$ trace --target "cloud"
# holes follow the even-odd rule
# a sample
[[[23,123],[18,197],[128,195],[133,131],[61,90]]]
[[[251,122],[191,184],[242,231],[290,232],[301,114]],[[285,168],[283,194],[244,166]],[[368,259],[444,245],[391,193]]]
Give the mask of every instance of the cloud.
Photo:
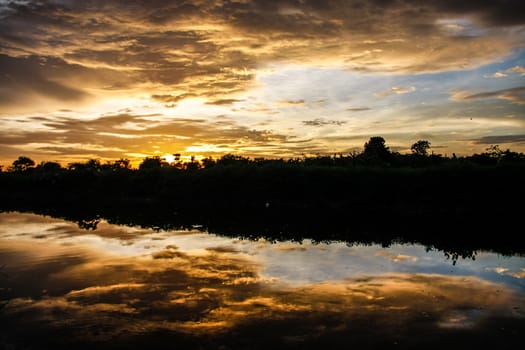
[[[342,2],[338,0],[297,2],[292,0],[279,2],[256,0],[217,2],[188,1],[183,3],[169,3],[150,1],[112,2],[93,0],[89,2],[48,2],[12,1],[1,8],[0,46],[4,55],[14,60],[30,57],[48,57],[71,69],[56,71],[52,78],[42,72],[55,69],[50,63],[35,76],[35,82],[19,78],[20,87],[13,92],[2,91],[0,103],[19,101],[31,90],[55,99],[77,99],[89,93],[84,81],[91,77],[99,79],[89,87],[112,89],[133,93],[143,91],[178,91],[178,93],[152,93],[154,99],[167,94],[181,97],[200,96],[212,101],[231,99],[230,94],[244,90],[253,85],[258,68],[274,62],[302,64],[333,64],[356,71],[407,73],[431,72],[472,68],[497,60],[511,53],[513,48],[524,44],[523,35],[509,35],[501,28],[525,24],[521,14],[524,6],[518,1],[501,1],[493,0],[462,5],[449,1],[436,1],[419,4],[416,8],[411,0],[362,2],[357,0]],[[456,29],[443,31],[443,26]],[[23,77],[23,68],[16,72]]]
[[[285,106],[292,106],[303,105],[305,104],[305,100],[303,99],[299,99],[295,100],[282,100],[277,102],[278,105]]]
[[[520,76],[525,76],[525,68],[521,66],[517,65],[517,66],[510,68],[505,71],[508,73],[519,73],[522,75]]]
[[[500,0],[491,0],[479,2],[464,2],[460,4],[454,1],[441,0],[443,1],[434,1],[432,5],[438,9],[456,15],[465,15],[470,16],[481,21],[486,25],[495,26],[507,26],[523,24],[525,20],[519,15],[525,11],[525,5],[519,0],[508,1]]]
[[[486,136],[479,138],[470,140],[476,144],[490,144],[490,145],[510,143],[525,143],[525,135],[499,135],[495,136]]]
[[[6,107],[6,110],[15,110],[40,109],[42,105],[51,104],[55,105],[61,109],[70,109],[95,100],[98,95],[106,95],[109,90],[125,89],[134,86],[133,75],[127,72],[105,68],[87,67],[82,65],[70,63],[58,57],[33,55],[13,57],[0,53],[0,106]]]
[[[177,107],[177,102],[181,101],[188,98],[197,97],[197,95],[190,93],[183,93],[181,94],[176,95],[166,94],[154,94],[150,96],[152,100],[164,103],[164,107],[169,108],[173,108]]]
[[[238,249],[232,246],[230,246],[224,245],[226,246],[222,246],[212,247],[206,248],[207,251],[222,254],[228,254],[226,253],[234,254],[238,254],[242,252],[238,250]]]
[[[368,107],[351,107],[353,108],[348,108],[345,110],[352,112],[358,112],[370,110],[372,109]]]
[[[188,93],[184,93],[182,94],[177,95],[163,94],[157,94],[151,95],[152,99],[160,102],[169,103],[174,103],[178,102],[187,98],[195,97],[197,95]]]
[[[452,91],[452,100],[459,101],[468,101],[480,99],[489,99],[493,98],[507,100],[514,104],[521,105],[525,104],[525,86],[518,87],[512,88],[493,91],[474,93],[469,91],[461,90],[456,90]]]
[[[335,125],[339,126],[343,125],[347,122],[346,121],[332,120],[328,120],[320,118],[316,118],[318,119],[303,121],[302,123],[307,126],[317,126],[315,127],[330,125]]]
[[[399,94],[403,94],[410,93],[416,91],[416,89],[413,85],[409,87],[393,87],[388,90],[379,93],[373,94],[377,97],[383,98],[392,95]]]
[[[9,103],[19,103],[26,99],[20,98],[33,94],[57,100],[74,101],[82,100],[88,96],[88,93],[68,84],[69,78],[85,75],[87,70],[82,67],[68,64],[63,60],[51,57],[41,57],[33,56],[16,58],[0,54],[0,91],[0,102]]]
[[[219,119],[210,121],[199,119],[166,117],[158,114],[136,114],[123,113],[103,116],[90,120],[79,120],[72,117],[37,117],[30,121],[25,120],[21,123],[16,122],[10,126],[0,124],[0,128],[7,132],[0,134],[0,146],[16,149],[32,150],[43,157],[63,158],[73,156],[84,159],[91,158],[115,159],[134,154],[152,154],[156,151],[172,153],[203,144],[216,145],[228,145],[229,150],[240,150],[258,147],[262,152],[265,148],[279,148],[271,142],[286,142],[287,136],[267,130],[259,130],[239,125],[233,121]],[[27,123],[38,123],[39,127],[28,128],[21,126]],[[157,148],[150,148],[152,143]],[[253,154],[258,154],[252,149]]]
[[[411,263],[417,262],[418,258],[415,256],[406,255],[402,254],[394,254],[390,252],[386,251],[380,251],[375,254],[375,255],[389,260],[393,262],[413,262]]]
[[[507,77],[507,74],[506,74],[502,72],[496,72],[496,73],[489,75],[484,75],[484,78],[502,78]]]
[[[215,105],[229,105],[233,104],[237,102],[241,102],[244,100],[236,99],[217,99],[219,100],[215,100],[206,102],[206,104]]]
[[[510,271],[509,268],[499,267],[488,267],[484,269],[487,271],[491,271],[502,275],[506,275],[511,276],[518,279],[524,279],[525,277],[525,268],[522,268],[518,271]]]

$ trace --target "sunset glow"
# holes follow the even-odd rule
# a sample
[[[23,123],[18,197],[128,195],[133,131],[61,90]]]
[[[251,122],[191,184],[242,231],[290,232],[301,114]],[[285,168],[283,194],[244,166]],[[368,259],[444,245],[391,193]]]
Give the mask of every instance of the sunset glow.
[[[459,155],[482,152],[491,145],[524,153],[525,149],[525,5],[524,1],[410,1],[315,0],[141,1],[0,0],[0,165],[7,166],[21,154],[38,161],[58,161],[64,164],[93,158],[102,160],[129,159],[135,164],[146,156],[179,154],[185,157],[220,157],[228,152],[251,157],[296,157],[360,151],[369,137],[381,135],[393,151],[409,153],[411,144],[420,139],[430,140],[434,153]]]

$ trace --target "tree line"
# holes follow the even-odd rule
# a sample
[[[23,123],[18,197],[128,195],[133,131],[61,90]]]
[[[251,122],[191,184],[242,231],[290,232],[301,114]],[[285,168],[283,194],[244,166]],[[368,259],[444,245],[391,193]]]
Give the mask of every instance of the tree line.
[[[199,161],[193,155],[189,161],[182,161],[179,154],[173,154],[175,161],[171,162],[160,156],[145,157],[138,166],[138,170],[164,169],[174,169],[192,171],[211,168],[217,166],[235,166],[281,164],[306,166],[367,167],[432,167],[455,164],[487,165],[508,164],[525,164],[525,154],[512,151],[508,149],[504,151],[497,145],[492,145],[483,152],[467,156],[458,157],[454,154],[450,157],[439,154],[430,153],[431,143],[426,140],[419,140],[412,144],[410,154],[403,154],[393,151],[387,146],[384,138],[380,136],[373,136],[365,143],[362,151],[346,154],[338,153],[331,155],[284,159],[251,158],[233,154],[227,154],[217,159],[207,157]],[[72,171],[89,171],[93,172],[133,170],[129,159],[122,158],[114,161],[108,161],[104,163],[97,159],[90,159],[85,162],[73,162],[64,167],[60,163],[51,161],[44,161],[38,164],[28,156],[20,156],[8,167],[3,171],[19,173],[31,171],[36,171],[49,173],[67,170]],[[0,165],[0,171],[4,170]]]

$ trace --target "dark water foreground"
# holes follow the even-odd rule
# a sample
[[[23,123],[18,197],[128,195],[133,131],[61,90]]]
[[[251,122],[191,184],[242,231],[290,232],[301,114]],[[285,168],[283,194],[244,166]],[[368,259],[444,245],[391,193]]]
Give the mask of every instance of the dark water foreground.
[[[137,349],[152,348],[185,349],[297,349],[386,348],[435,349],[483,348],[514,349],[522,347],[525,328],[525,258],[512,253],[500,254],[479,249],[451,259],[450,251],[465,249],[450,246],[443,250],[422,244],[400,244],[387,233],[383,236],[360,233],[367,239],[350,241],[301,239],[298,233],[290,240],[277,235],[269,222],[256,236],[252,234],[227,236],[209,233],[200,226],[176,229],[160,221],[154,229],[147,225],[116,225],[101,217],[78,219],[74,222],[40,215],[7,212],[0,214],[0,300],[0,349]],[[112,217],[113,221],[127,222],[128,218]],[[326,223],[323,238],[329,230],[331,223]],[[254,221],[246,230],[254,229],[258,221]],[[308,232],[316,232],[317,226],[312,226]],[[299,232],[293,226],[288,232]]]

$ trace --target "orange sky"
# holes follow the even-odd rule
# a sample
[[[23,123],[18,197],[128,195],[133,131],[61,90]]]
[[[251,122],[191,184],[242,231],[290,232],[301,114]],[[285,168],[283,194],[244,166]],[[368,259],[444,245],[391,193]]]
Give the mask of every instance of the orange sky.
[[[54,160],[64,163],[92,158],[110,160],[171,154],[219,156],[226,153],[268,157],[292,157],[359,150],[371,136],[383,136],[393,151],[408,152],[411,144],[419,139],[429,140],[436,154],[469,154],[482,151],[494,144],[517,151],[525,151],[525,3],[521,1],[452,1],[374,0],[325,0],[137,1],[0,0],[0,164],[6,166],[22,154],[39,161]]]

